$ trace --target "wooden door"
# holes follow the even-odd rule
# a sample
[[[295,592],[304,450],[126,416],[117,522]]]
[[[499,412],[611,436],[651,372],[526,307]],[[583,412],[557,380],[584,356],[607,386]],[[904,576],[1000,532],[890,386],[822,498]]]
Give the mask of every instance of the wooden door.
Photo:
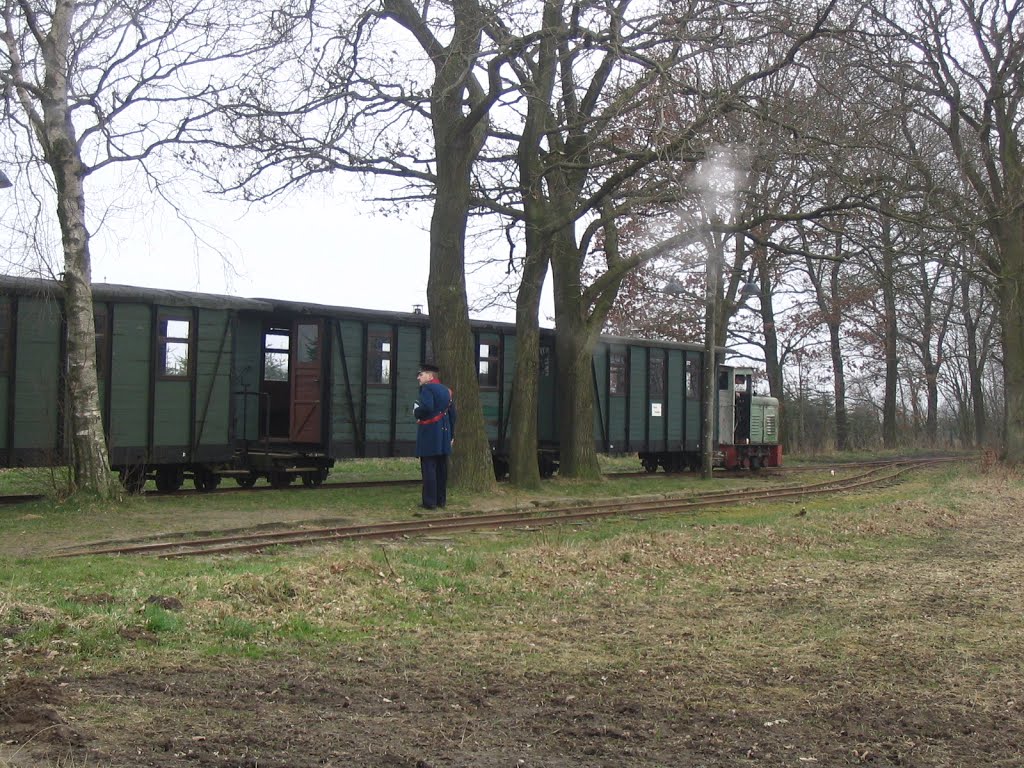
[[[319,321],[296,321],[293,328],[291,394],[290,440],[294,442],[321,443],[322,401],[322,350],[323,324]]]

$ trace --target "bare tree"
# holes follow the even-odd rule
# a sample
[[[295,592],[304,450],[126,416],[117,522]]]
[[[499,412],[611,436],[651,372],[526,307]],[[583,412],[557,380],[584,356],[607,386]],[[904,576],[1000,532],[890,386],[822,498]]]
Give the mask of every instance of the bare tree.
[[[1024,265],[1024,152],[1019,125],[1024,113],[1024,80],[1019,76],[1024,63],[1024,37],[1020,22],[1020,2],[1001,3],[988,0],[916,0],[893,7],[879,6],[877,30],[896,36],[896,45],[889,41],[876,50],[880,76],[898,80],[907,91],[918,94],[913,106],[920,116],[942,131],[963,176],[975,195],[975,223],[988,231],[995,248],[982,254],[996,282],[1003,336],[1005,397],[1005,460],[1015,464],[1024,463],[1024,305],[1018,300]]]
[[[551,102],[536,108],[546,114],[529,150],[541,156],[534,184],[520,186],[524,197],[518,208],[527,232],[536,232],[525,260],[551,264],[556,318],[556,357],[560,381],[559,424],[562,474],[585,477],[597,472],[593,435],[593,388],[591,361],[593,347],[625,277],[643,263],[703,239],[728,236],[723,222],[678,217],[681,200],[691,209],[703,192],[679,181],[681,168],[710,164],[720,152],[718,138],[724,116],[750,107],[752,85],[791,65],[803,45],[818,34],[833,4],[801,12],[784,4],[750,8],[712,3],[692,3],[682,10],[674,6],[650,12],[625,0],[604,4],[547,2],[544,30],[557,38],[546,54],[557,67],[537,67],[536,72],[558,75],[554,87],[537,90],[548,94]],[[671,216],[677,229],[660,240],[624,243],[619,229],[635,216]],[[519,77],[530,78],[533,70],[524,66]]]
[[[146,169],[163,147],[183,141],[190,131],[204,124],[220,87],[213,74],[217,65],[238,53],[237,29],[253,16],[242,2],[213,0],[179,3],[174,0],[143,0],[130,4],[108,0],[85,3],[63,0],[50,4],[34,0],[2,0],[3,63],[0,78],[8,98],[3,103],[8,130],[20,133],[25,166],[43,165],[49,173],[63,248],[64,309],[68,332],[67,390],[70,407],[70,450],[75,486],[108,497],[115,493],[109,470],[97,388],[91,284],[90,235],[86,188],[88,179],[106,167],[123,162],[140,163]]]
[[[273,55],[252,64],[239,99],[225,110],[234,135],[226,144],[224,158],[214,169],[224,190],[240,192],[248,199],[265,199],[333,172],[357,173],[367,180],[387,179],[399,186],[378,202],[392,211],[427,202],[431,207],[428,300],[434,354],[458,397],[460,420],[452,479],[463,488],[486,490],[494,481],[479,392],[477,354],[470,325],[466,281],[466,226],[474,205],[472,172],[488,136],[491,109],[504,92],[500,71],[507,53],[482,48],[483,9],[478,0],[446,0],[418,5],[408,0],[350,0],[333,5],[297,6],[277,17],[288,39]]]

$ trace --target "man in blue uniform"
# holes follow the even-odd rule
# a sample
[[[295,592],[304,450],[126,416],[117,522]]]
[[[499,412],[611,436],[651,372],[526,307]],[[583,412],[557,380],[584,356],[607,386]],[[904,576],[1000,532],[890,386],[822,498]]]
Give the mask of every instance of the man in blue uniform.
[[[435,365],[425,364],[420,368],[417,378],[420,388],[419,397],[415,405],[414,413],[417,423],[416,456],[420,458],[422,479],[422,505],[426,510],[446,507],[446,493],[448,462],[454,440],[454,430],[457,416],[452,391],[438,381],[439,370]]]

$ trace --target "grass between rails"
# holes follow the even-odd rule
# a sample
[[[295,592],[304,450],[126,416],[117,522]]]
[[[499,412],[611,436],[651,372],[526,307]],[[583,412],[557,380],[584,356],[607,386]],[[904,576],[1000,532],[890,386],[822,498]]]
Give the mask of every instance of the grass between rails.
[[[234,665],[326,665],[352,677],[399,668],[406,681],[450,678],[466,689],[543,689],[546,699],[608,701],[631,696],[657,713],[739,713],[761,730],[744,742],[755,755],[805,741],[808,759],[826,759],[834,722],[842,722],[859,760],[870,752],[887,765],[913,754],[912,765],[969,765],[973,746],[968,733],[959,746],[941,735],[955,725],[979,731],[1020,713],[1016,692],[1024,681],[1024,606],[1017,580],[1024,558],[1016,511],[1024,500],[1024,480],[1015,475],[974,475],[972,468],[946,468],[916,472],[899,485],[849,496],[704,512],[692,517],[613,521],[559,528],[284,551],[268,556],[181,562],[124,558],[0,559],[0,630],[5,664],[0,683],[61,673],[76,678],[188,667],[218,669]],[[78,701],[74,715],[106,730],[125,712],[100,697]],[[914,706],[928,708],[933,725],[912,722]],[[158,713],[134,712],[140,734]],[[41,515],[34,523],[60,528],[61,518]],[[1001,754],[1010,766],[1013,748],[1003,745]],[[5,520],[5,535],[18,527]]]

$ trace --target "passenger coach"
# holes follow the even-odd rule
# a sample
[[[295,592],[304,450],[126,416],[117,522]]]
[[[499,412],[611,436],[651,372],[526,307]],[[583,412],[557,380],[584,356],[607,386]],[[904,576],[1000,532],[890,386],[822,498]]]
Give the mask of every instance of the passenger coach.
[[[418,312],[400,313],[100,284],[93,285],[100,399],[111,461],[128,490],[138,490],[150,479],[162,491],[174,491],[189,479],[200,490],[214,490],[225,477],[247,487],[262,477],[277,487],[296,481],[319,486],[337,459],[413,455],[416,429],[410,406],[417,396],[416,373],[421,362],[433,358],[428,317]],[[699,464],[701,347],[603,336],[594,355],[595,435],[598,451],[639,454],[645,468],[674,471]],[[61,309],[62,285],[53,281],[0,276],[0,466],[52,466],[67,462],[65,375],[66,329]],[[513,324],[478,322],[472,323],[482,403],[497,476],[507,474],[506,452],[516,339]],[[720,450],[745,439],[731,455],[723,449],[723,462],[756,467],[781,461],[781,449],[766,446],[771,430],[736,426],[768,406],[754,397],[744,412],[736,389],[741,373],[720,365],[727,387],[719,392],[719,421]],[[553,332],[541,333],[538,458],[543,475],[551,475],[559,466]],[[778,418],[775,412],[760,417],[762,426]]]

